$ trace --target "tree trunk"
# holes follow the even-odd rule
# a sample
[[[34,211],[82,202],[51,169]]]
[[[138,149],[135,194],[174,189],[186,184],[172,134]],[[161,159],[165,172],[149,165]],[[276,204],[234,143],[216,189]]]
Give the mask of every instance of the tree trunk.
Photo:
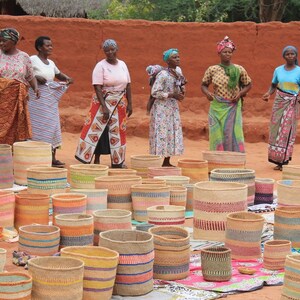
[[[0,14],[3,15],[15,15],[16,4],[16,0],[0,0]]]
[[[286,0],[259,0],[259,13],[260,21],[263,22],[277,21],[281,21],[282,18],[288,1]]]

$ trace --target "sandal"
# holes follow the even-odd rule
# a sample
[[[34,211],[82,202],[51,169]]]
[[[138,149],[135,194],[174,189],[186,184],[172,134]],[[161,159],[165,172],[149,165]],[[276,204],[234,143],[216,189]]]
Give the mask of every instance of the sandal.
[[[52,167],[61,167],[61,168],[65,166],[65,163],[62,162],[58,160],[53,160],[52,163]]]
[[[275,167],[274,166],[274,170],[277,170],[282,171],[282,166],[278,165]]]

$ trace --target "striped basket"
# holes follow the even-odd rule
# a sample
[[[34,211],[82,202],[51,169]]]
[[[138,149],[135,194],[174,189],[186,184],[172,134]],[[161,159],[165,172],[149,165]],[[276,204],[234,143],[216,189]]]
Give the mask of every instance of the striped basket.
[[[160,206],[162,205],[158,206],[154,206],[147,208],[148,223],[151,224],[160,226],[165,225],[165,226],[174,225],[183,225],[185,221],[185,207],[181,206],[168,205]]]
[[[6,264],[6,260],[7,250],[3,248],[0,248],[0,273],[4,271],[4,268]]]
[[[148,177],[151,178],[155,177],[156,176],[181,176],[182,174],[181,168],[175,167],[154,167],[150,166],[152,167],[148,167]]]
[[[29,141],[25,141],[23,142],[15,142],[13,145],[13,157],[14,173],[15,183],[22,185],[27,185],[27,169],[37,165],[41,166],[50,167],[52,163],[52,148],[51,144],[43,142]]]
[[[49,195],[45,194],[18,193],[15,197],[16,197],[15,202],[16,200],[15,207],[15,228],[18,230],[19,227],[25,225],[30,225],[34,223],[45,225],[49,225],[49,203],[50,199]]]
[[[61,257],[67,257],[76,258],[82,260],[84,263],[83,293],[83,300],[94,300],[96,299],[107,300],[111,299],[115,280],[118,262],[119,258],[119,254],[115,251],[103,247],[85,246],[75,246],[71,247],[66,247],[61,250]]]
[[[300,226],[300,207],[280,207],[276,209],[274,215],[274,238],[279,240],[286,239],[292,241],[292,248],[300,248],[300,236],[299,232]]]
[[[15,200],[15,196],[13,192],[9,191],[0,190],[0,226],[4,228],[13,229],[14,225],[14,218]]]
[[[204,160],[208,161],[208,170],[210,173],[213,169],[226,168],[238,168],[240,169],[245,168],[246,160],[246,155],[245,153],[226,151],[202,151],[203,159]]]
[[[92,214],[92,212],[98,210],[107,208],[107,201],[108,189],[70,189],[70,192],[79,193],[81,193],[87,196],[87,200],[86,213],[88,214]]]
[[[163,158],[162,156],[154,155],[132,155],[131,158],[131,168],[136,170],[137,171],[137,175],[147,179],[148,176],[148,167],[161,167],[163,162]]]
[[[108,176],[113,176],[128,175],[132,175],[136,176],[137,172],[136,170],[132,169],[124,169],[114,168],[110,168],[112,169],[108,169]]]
[[[105,247],[117,251],[119,254],[119,260],[113,294],[124,296],[137,296],[146,294],[153,290],[153,271],[154,251],[153,236],[149,233],[141,231],[123,230],[111,230],[109,231],[101,232],[100,237],[99,246]]]
[[[248,188],[247,204],[250,206],[254,204],[255,190],[255,171],[250,169],[233,169],[227,168],[229,169],[222,168],[224,169],[215,169],[211,171],[210,175],[210,179],[211,181],[232,182],[237,182],[247,184]]]
[[[60,235],[60,230],[58,227],[50,225],[26,225],[19,228],[19,243],[18,247],[19,251],[23,251],[31,255],[42,256],[49,256],[53,255],[57,253],[59,249]]]
[[[162,179],[146,178],[142,178],[142,184],[146,184],[148,185],[152,184],[157,185],[157,184],[162,185],[166,185],[166,180]]]
[[[186,176],[155,176],[154,179],[161,179],[165,180],[167,185],[181,185],[189,184],[190,180],[190,178]]]
[[[187,184],[183,186],[187,188],[187,193],[186,210],[189,211],[193,211],[193,198],[194,198],[193,194],[194,188],[194,184]]]
[[[190,236],[187,230],[177,226],[159,226],[157,227],[153,227],[149,229],[149,233],[153,234],[154,240],[154,244],[155,256],[153,270],[153,276],[155,279],[170,280],[177,280],[186,278],[189,274],[190,252]]]
[[[239,259],[248,260],[261,258],[261,236],[265,219],[264,217],[254,213],[248,212],[237,212],[228,214],[227,219],[226,231],[225,236],[225,247],[231,248],[232,258],[235,259]]]
[[[224,282],[230,280],[232,276],[231,257],[231,250],[225,247],[210,247],[212,248],[202,249],[201,252],[201,267],[202,273],[204,280],[211,281]]]
[[[131,211],[126,210],[110,209],[106,209],[104,210],[98,210],[93,212],[94,222],[94,244],[95,246],[99,244],[99,234],[104,231],[118,229],[132,230],[131,218],[132,220],[132,215]]]
[[[300,206],[300,180],[278,180],[277,183],[278,206]]]
[[[282,179],[285,180],[289,179],[290,180],[300,180],[300,165],[283,165],[282,172]]]
[[[263,203],[272,204],[273,202],[273,196],[274,186],[275,180],[270,178],[256,178],[255,181],[255,195],[254,204],[265,204]]]
[[[61,214],[55,216],[55,224],[60,228],[61,234],[60,245],[60,249],[68,246],[93,246],[93,230],[94,232],[93,216],[86,214],[79,214],[73,213],[71,214]]]
[[[187,188],[182,186],[170,186],[170,205],[181,206],[182,206],[186,207],[187,199]]]
[[[208,240],[221,241],[225,241],[225,231],[227,214],[232,212],[243,211],[247,210],[247,185],[241,183],[219,182],[207,182],[200,182],[195,184],[194,191],[194,206],[193,233],[194,239]]]
[[[190,178],[190,182],[193,183],[201,181],[206,181],[209,179],[208,176],[208,163],[206,160],[186,159],[179,159],[178,161],[178,165],[182,170],[182,175],[186,176]]]
[[[152,206],[159,205],[170,205],[170,188],[165,185],[151,185],[139,184],[131,186],[131,192],[133,208],[133,217],[136,221],[140,221],[142,222],[147,221],[147,208]]]
[[[31,300],[32,284],[32,277],[29,275],[24,273],[14,272],[0,273],[0,299],[3,300]]]
[[[70,171],[70,184],[72,188],[85,189],[91,189],[95,188],[95,179],[96,177],[107,176],[108,174],[108,166],[95,164],[85,165],[81,164],[77,164],[75,165],[70,165],[69,169]]]
[[[12,147],[10,145],[4,144],[0,144],[0,189],[11,188],[13,187],[14,180],[13,171]]]
[[[28,261],[28,270],[32,278],[33,283],[32,292],[32,300],[83,300],[83,287],[84,265],[83,261],[75,258],[63,257],[41,257],[39,258],[33,258]]]
[[[265,242],[264,246],[263,263],[264,268],[272,270],[279,270],[284,268],[285,260],[287,255],[291,254],[291,241],[287,240],[271,240],[266,242]]]
[[[132,211],[131,185],[139,184],[142,182],[142,178],[140,176],[126,175],[122,176],[109,176],[97,177],[95,180],[95,187],[98,189],[108,189],[108,197],[107,201],[108,201],[107,207],[111,209],[123,209]]]

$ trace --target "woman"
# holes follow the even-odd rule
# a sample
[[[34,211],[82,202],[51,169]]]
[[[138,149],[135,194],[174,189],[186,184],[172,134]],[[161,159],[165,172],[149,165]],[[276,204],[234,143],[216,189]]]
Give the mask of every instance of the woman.
[[[173,166],[170,162],[170,157],[176,155],[180,155],[184,152],[182,129],[179,111],[178,101],[183,101],[185,94],[185,88],[184,86],[186,82],[179,67],[180,61],[178,50],[171,48],[163,53],[163,59],[167,64],[167,68],[162,70],[157,74],[151,90],[151,95],[154,99],[150,113],[150,131],[149,135],[150,149],[150,154],[165,156],[162,166]]]
[[[112,168],[120,168],[125,167],[124,163],[125,159],[126,143],[126,124],[127,118],[132,114],[131,81],[129,72],[125,62],[117,58],[118,47],[116,41],[109,39],[103,42],[102,48],[105,54],[106,58],[97,63],[93,71],[92,81],[96,95],[93,98],[92,104],[88,115],[85,121],[81,134],[78,146],[76,151],[75,158],[84,163],[90,163],[94,154],[94,164],[100,164],[100,154],[111,154],[111,163]]]
[[[1,50],[0,57],[0,144],[12,144],[17,141],[23,141],[31,138],[31,129],[28,109],[27,105],[28,97],[28,86],[32,87],[35,97],[39,97],[39,92],[36,80],[33,74],[32,64],[28,55],[24,52],[17,49],[17,43],[19,39],[19,34],[17,30],[12,28],[7,28],[0,30],[0,46]]]
[[[285,64],[280,66],[275,69],[271,85],[268,91],[264,94],[262,98],[264,101],[268,101],[271,95],[277,90],[271,116],[268,152],[268,160],[276,165],[275,170],[282,170],[282,166],[288,164],[292,157],[293,147],[295,142],[297,125],[299,114],[299,105],[300,75],[300,68],[297,60],[298,50],[293,46],[288,46],[283,49],[282,55],[286,62]]]
[[[209,134],[210,150],[226,151],[245,152],[243,131],[242,124],[242,99],[252,87],[251,80],[246,71],[242,66],[232,63],[231,60],[233,53],[236,48],[233,42],[226,36],[217,46],[217,51],[220,58],[220,64],[211,66],[207,69],[202,80],[201,90],[210,102],[209,117]],[[208,87],[211,83],[213,86],[213,92],[210,92]]]
[[[47,58],[52,54],[53,47],[51,39],[46,36],[39,36],[35,42],[35,47],[39,54],[30,57],[33,67],[33,71],[39,85],[40,94],[40,98],[37,102],[31,89],[29,93],[30,98],[29,105],[30,118],[32,127],[32,140],[48,142],[52,145],[52,166],[57,167],[63,167],[64,163],[56,159],[56,149],[60,147],[62,143],[62,139],[58,104],[60,99],[66,90],[68,84],[73,83],[73,79],[63,73],[58,69],[53,61]],[[62,83],[54,82],[54,78],[64,82]]]

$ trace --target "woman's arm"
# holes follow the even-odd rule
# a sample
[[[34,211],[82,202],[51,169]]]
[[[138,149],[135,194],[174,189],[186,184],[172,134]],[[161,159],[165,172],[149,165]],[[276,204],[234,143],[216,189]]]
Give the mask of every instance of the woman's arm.
[[[37,81],[35,77],[32,78],[32,79],[28,81],[36,96],[38,99],[40,96],[40,92],[38,88]]]
[[[232,97],[231,101],[233,102],[237,102],[240,98],[245,97],[248,92],[252,87],[252,83],[250,81],[250,83],[242,88],[237,94]]]
[[[94,88],[97,98],[101,105],[102,109],[103,116],[103,120],[106,121],[109,119],[109,111],[106,105],[105,100],[103,96],[102,89],[102,85],[94,85]]]
[[[75,81],[72,78],[61,72],[57,74],[55,74],[55,77],[59,80],[64,81],[68,84],[71,84]]]
[[[267,102],[272,94],[274,93],[277,87],[277,84],[273,83],[270,86],[268,91],[263,95],[262,100]]]
[[[201,85],[201,89],[202,93],[206,96],[209,101],[212,101],[214,98],[214,94],[209,91],[208,86],[206,83],[202,83]]]
[[[128,102],[126,110],[127,116],[128,117],[130,117],[131,116],[133,111],[132,108],[132,100],[131,89],[131,85],[129,82],[126,87],[126,97]]]

